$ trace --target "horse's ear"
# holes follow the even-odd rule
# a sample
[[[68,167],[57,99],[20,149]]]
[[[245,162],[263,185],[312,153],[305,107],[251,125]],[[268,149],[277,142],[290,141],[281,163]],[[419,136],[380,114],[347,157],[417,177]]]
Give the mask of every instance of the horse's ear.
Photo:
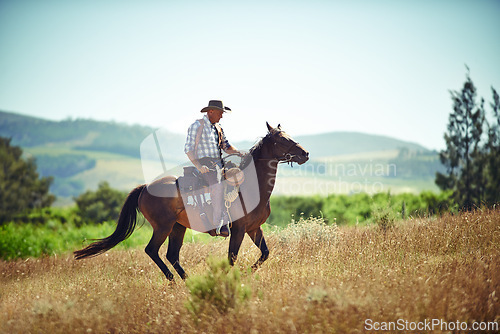
[[[270,133],[273,129],[272,126],[271,127],[267,121],[266,123],[267,127]]]
[[[281,130],[281,128],[280,124],[278,124],[277,129],[280,130]]]

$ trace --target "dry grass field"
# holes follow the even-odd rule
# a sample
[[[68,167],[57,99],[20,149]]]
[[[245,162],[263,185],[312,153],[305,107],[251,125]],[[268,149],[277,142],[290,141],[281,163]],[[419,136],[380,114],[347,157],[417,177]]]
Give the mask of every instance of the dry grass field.
[[[93,259],[75,261],[70,255],[5,262],[0,262],[0,333],[359,333],[366,332],[368,324],[396,322],[413,324],[438,319],[448,322],[472,324],[476,321],[500,322],[500,210],[445,216],[441,218],[415,219],[397,223],[385,231],[376,226],[341,228],[323,225],[319,219],[310,219],[290,226],[285,230],[268,233],[267,239],[271,252],[270,258],[260,269],[253,273],[248,269],[258,256],[258,250],[245,238],[235,270],[242,272],[236,283],[251,292],[247,299],[236,299],[232,307],[223,312],[209,306],[212,300],[208,299],[199,312],[194,314],[186,306],[192,297],[188,285],[176,276],[176,283],[168,283],[142,249],[114,250]],[[208,274],[207,259],[210,255],[225,258],[229,240],[214,239],[209,242],[186,243],[183,247],[180,259],[191,277]],[[394,328],[389,332],[408,332],[407,328]],[[435,333],[443,328],[433,327]],[[222,298],[233,298],[223,293]],[[432,332],[425,327],[421,332]]]

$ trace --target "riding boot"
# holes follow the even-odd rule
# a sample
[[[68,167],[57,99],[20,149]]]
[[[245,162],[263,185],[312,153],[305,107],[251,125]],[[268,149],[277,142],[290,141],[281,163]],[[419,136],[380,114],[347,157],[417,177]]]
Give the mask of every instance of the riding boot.
[[[224,236],[222,237],[226,237],[230,235],[230,231],[229,226],[230,222],[228,213],[224,210],[220,224],[216,231],[217,235]]]
[[[202,175],[209,185],[209,189],[212,209],[213,214],[212,217],[212,229],[216,230],[216,235],[224,236],[225,237],[229,236],[229,230],[225,223],[223,219],[223,211],[225,210],[224,203],[224,189],[222,184],[219,179],[216,171],[211,171]]]
[[[212,204],[213,208],[213,223],[216,230],[216,235],[226,237],[230,235],[229,229],[227,225],[228,223],[224,216],[224,207],[223,200],[224,202],[223,193],[223,185],[220,183],[211,187],[212,192],[211,193],[211,197],[213,196]]]

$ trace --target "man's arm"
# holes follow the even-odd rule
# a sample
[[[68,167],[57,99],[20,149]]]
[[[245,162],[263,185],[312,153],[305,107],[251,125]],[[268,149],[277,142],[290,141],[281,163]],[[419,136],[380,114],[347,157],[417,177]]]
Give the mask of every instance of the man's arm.
[[[209,172],[209,168],[207,166],[203,165],[202,166],[196,158],[195,159],[194,151],[190,151],[186,153],[188,157],[195,167],[202,173],[204,173]]]
[[[225,153],[230,154],[237,154],[240,156],[246,155],[245,154],[245,153],[239,150],[230,144],[225,135],[223,130],[219,125],[218,129],[220,129],[220,134],[218,135],[222,135],[221,146],[222,149]]]
[[[225,152],[228,154],[237,154],[241,156],[244,155],[244,152],[237,150],[234,146],[230,145],[228,148],[224,149],[224,153]]]

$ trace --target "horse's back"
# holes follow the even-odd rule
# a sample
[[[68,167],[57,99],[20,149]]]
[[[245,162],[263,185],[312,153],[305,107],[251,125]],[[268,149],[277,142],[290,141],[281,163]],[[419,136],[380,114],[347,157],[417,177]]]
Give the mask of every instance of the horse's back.
[[[182,205],[182,201],[179,201],[180,198],[178,192],[176,182],[177,177],[171,176],[166,176],[156,180],[148,185],[145,191],[142,192],[138,205],[140,211],[151,224],[154,228],[166,224],[175,223],[175,218]]]
[[[151,195],[155,197],[168,198],[177,197],[179,196],[177,187],[176,182],[177,178],[174,176],[165,176],[165,177],[158,179],[151,183],[147,187],[147,192]]]

